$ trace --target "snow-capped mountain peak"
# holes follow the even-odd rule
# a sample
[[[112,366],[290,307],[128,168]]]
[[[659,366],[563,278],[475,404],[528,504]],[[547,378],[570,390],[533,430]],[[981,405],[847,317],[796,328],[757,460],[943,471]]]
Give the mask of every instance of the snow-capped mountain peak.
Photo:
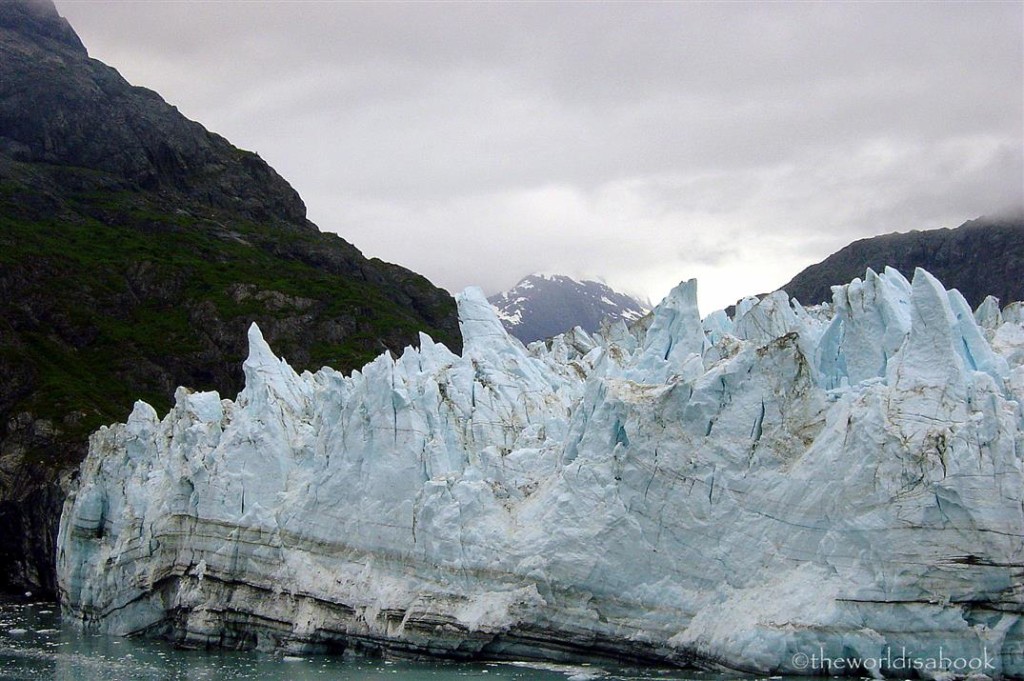
[[[491,296],[488,300],[495,307],[499,318],[510,333],[525,343],[551,337],[580,325],[586,332],[595,332],[605,318],[621,319],[632,322],[647,314],[649,307],[633,297],[616,291],[603,283],[590,280],[578,281],[562,274],[535,273],[524,278],[508,291]]]

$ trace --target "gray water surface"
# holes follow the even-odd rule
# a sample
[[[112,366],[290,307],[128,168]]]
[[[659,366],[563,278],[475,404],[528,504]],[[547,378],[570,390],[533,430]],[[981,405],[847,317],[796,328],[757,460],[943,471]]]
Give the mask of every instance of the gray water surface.
[[[285,656],[254,652],[181,650],[165,642],[83,634],[61,622],[58,607],[52,603],[0,601],[0,679],[77,681],[82,680],[230,680],[305,681],[332,679],[344,681],[368,679],[399,681],[429,680],[498,681],[720,681],[742,677],[673,669],[619,668],[596,665],[561,665],[522,662],[500,663],[411,662],[373,659],[357,655],[331,656]]]

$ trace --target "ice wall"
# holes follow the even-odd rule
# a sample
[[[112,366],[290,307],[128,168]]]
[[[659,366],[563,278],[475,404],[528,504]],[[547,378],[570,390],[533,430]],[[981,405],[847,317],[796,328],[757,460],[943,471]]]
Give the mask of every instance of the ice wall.
[[[693,281],[682,284],[635,330],[612,326],[597,338],[578,331],[526,348],[507,335],[480,291],[470,289],[458,297],[466,350],[460,358],[426,337],[396,360],[385,354],[348,378],[330,369],[296,375],[252,327],[245,388],[234,402],[179,388],[174,409],[162,419],[140,402],[127,422],[95,433],[77,492],[68,499],[60,528],[58,569],[64,613],[91,628],[119,634],[157,633],[188,644],[319,650],[348,646],[455,657],[571,659],[602,656],[763,672],[810,673],[800,654],[871,658],[894,648],[922,658],[937,655],[994,660],[988,676],[1024,676],[1024,366],[1024,329],[1018,307],[984,303],[976,313],[922,269],[910,281],[888,269],[834,290],[833,305],[805,310],[778,293],[744,305],[734,320],[718,312],[701,322]]]

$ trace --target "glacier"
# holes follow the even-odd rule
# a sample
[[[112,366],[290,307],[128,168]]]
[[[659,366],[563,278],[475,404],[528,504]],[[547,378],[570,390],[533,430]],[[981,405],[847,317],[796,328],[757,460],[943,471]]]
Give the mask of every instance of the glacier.
[[[576,331],[526,347],[508,335],[480,290],[470,288],[457,297],[465,350],[460,357],[426,336],[396,359],[387,353],[347,377],[329,368],[299,374],[273,353],[255,325],[250,329],[244,388],[234,401],[180,387],[166,417],[139,401],[126,422],[98,430],[61,518],[56,559],[63,615],[91,631],[166,637],[183,645],[335,652],[348,648],[393,655],[433,655],[459,659],[625,660],[764,673],[809,674],[807,655],[875,661],[894,651],[916,659],[984,659],[989,678],[1024,678],[1024,320],[1021,305],[987,300],[975,311],[923,269],[912,278],[889,268],[833,289],[833,303],[806,309],[779,292],[700,318],[694,280],[682,283],[638,325],[609,324],[596,334]],[[923,677],[965,676],[958,670],[924,668]],[[881,667],[874,675],[908,675]]]

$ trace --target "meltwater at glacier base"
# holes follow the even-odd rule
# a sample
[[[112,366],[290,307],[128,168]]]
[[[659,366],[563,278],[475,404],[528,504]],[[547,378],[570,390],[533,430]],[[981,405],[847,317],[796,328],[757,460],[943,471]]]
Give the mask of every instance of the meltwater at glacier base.
[[[594,336],[578,330],[526,348],[507,334],[479,289],[457,296],[465,348],[461,357],[427,337],[396,359],[386,353],[348,377],[328,368],[297,375],[251,327],[244,388],[234,401],[180,388],[166,417],[139,401],[127,421],[95,432],[77,486],[66,502],[59,530],[57,564],[63,614],[91,631],[166,637],[183,645],[333,652],[348,649],[466,659],[613,659],[765,673],[820,674],[837,670],[807,666],[810,659],[882,661],[871,673],[906,676],[908,658],[922,676],[1024,677],[1024,309],[988,299],[976,310],[922,269],[910,281],[890,268],[834,289],[833,303],[806,309],[779,292],[700,319],[694,280],[679,285],[640,325],[610,325]],[[971,668],[942,668],[941,660],[970,662]]]

